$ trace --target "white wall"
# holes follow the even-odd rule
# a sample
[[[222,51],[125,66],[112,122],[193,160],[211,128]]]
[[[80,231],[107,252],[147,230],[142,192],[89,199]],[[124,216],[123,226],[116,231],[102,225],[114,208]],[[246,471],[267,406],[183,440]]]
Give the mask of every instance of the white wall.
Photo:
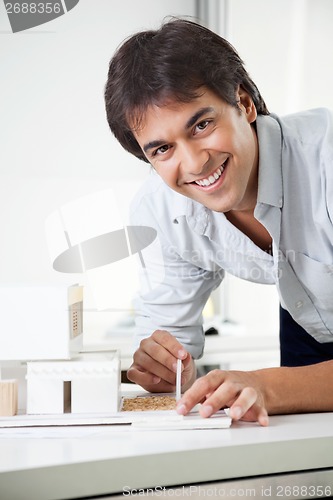
[[[234,45],[245,62],[247,69],[258,86],[270,111],[280,114],[284,114],[320,106],[324,106],[333,109],[333,96],[330,90],[333,85],[333,67],[331,63],[333,46],[333,1],[327,0],[227,0],[228,29],[227,36],[230,42]]]

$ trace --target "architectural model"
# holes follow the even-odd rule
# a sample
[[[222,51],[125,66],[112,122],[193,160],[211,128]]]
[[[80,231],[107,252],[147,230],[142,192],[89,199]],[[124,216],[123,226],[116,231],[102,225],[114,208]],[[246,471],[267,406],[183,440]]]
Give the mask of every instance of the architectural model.
[[[27,363],[27,371],[23,389],[26,394],[26,413],[47,415],[67,413],[79,414],[114,413],[119,410],[120,400],[120,360],[119,351],[83,352],[83,287],[76,285],[70,287],[62,286],[15,286],[0,287],[0,299],[4,307],[0,319],[0,362],[22,361]],[[17,411],[17,382],[0,378],[0,415],[7,416],[15,415]]]
[[[28,362],[27,367],[27,414],[58,414],[69,412],[77,414],[88,413],[113,413],[119,410],[120,384],[120,363],[118,351],[91,353],[82,353],[69,361]]]

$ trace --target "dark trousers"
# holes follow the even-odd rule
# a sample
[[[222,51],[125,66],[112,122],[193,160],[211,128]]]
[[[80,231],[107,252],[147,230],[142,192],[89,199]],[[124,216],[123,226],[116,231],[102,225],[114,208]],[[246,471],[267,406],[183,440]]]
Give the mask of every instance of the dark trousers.
[[[289,313],[280,306],[280,342],[281,366],[301,366],[313,364],[333,359],[333,341],[328,343],[319,343],[299,325],[295,322]]]

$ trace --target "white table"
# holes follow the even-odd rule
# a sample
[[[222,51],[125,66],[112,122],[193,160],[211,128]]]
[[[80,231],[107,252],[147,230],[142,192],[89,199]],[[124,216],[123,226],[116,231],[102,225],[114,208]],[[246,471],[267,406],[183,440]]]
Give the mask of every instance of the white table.
[[[265,488],[291,484],[288,478],[292,478],[293,483],[308,489],[304,480],[314,484],[314,478],[333,492],[333,413],[293,415],[271,417],[269,427],[263,428],[253,423],[233,423],[230,429],[212,430],[160,431],[135,430],[128,426],[91,426],[66,428],[2,429],[0,433],[0,498],[6,500],[55,500],[121,493],[126,489],[152,488],[158,486],[192,485],[219,481],[220,488],[230,486],[230,480],[237,480],[231,484],[243,489],[246,484],[256,484],[258,499]],[[288,495],[292,498],[310,498],[305,496]],[[266,476],[279,473],[283,476]],[[298,472],[290,476],[284,475],[292,472]],[[272,491],[270,497],[278,498]]]

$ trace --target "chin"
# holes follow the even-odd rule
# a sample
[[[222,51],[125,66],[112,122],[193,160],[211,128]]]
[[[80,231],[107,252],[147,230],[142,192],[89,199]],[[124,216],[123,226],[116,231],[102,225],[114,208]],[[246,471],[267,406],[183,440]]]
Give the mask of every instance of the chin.
[[[228,212],[230,209],[224,206],[221,206],[221,204],[217,203],[216,204],[212,203],[205,203],[204,201],[200,201],[201,204],[203,205],[208,209],[215,212],[221,213]]]
[[[229,203],[221,196],[220,196],[213,197],[203,197],[199,200],[197,200],[207,208],[213,211],[218,212],[226,212],[230,210],[233,205],[229,201]]]

